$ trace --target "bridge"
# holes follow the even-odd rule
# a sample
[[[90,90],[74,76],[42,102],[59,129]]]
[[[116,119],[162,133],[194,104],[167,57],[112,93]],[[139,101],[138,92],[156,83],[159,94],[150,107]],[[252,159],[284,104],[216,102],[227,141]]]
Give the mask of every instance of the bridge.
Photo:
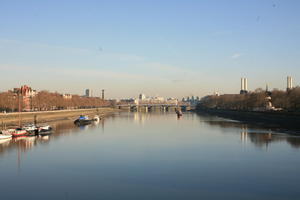
[[[183,111],[187,111],[191,109],[191,105],[188,103],[172,104],[162,103],[154,104],[148,103],[145,103],[141,104],[127,104],[115,105],[120,109],[128,109],[131,111],[145,111],[145,112],[157,110],[164,111],[168,111],[177,109],[181,109]]]

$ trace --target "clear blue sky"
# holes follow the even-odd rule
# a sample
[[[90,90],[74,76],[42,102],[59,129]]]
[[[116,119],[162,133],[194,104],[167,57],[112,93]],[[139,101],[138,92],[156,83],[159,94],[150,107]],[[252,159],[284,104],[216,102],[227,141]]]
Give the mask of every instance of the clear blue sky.
[[[202,96],[217,91],[224,93],[237,93],[240,88],[240,77],[248,77],[249,89],[253,90],[268,83],[271,88],[285,89],[286,85],[286,75],[292,75],[295,80],[294,85],[300,85],[300,1],[296,0],[200,0],[187,0],[177,1],[173,0],[101,1],[28,1],[0,0],[0,90],[3,91],[24,84],[28,84],[37,90],[45,89],[53,91],[83,94],[85,87],[94,90],[94,95],[99,95],[102,88],[106,89],[108,97],[115,98],[136,96],[140,93],[155,95],[180,97],[192,94]]]

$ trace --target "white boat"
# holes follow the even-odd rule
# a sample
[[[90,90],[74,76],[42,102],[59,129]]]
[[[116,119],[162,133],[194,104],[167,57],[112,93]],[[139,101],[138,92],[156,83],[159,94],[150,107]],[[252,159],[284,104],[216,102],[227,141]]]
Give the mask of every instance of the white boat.
[[[2,134],[12,135],[13,137],[22,136],[27,134],[27,131],[26,130],[21,128],[16,128],[18,129],[10,129],[2,131]]]
[[[52,129],[53,128],[49,125],[41,125],[43,126],[39,126],[38,131],[39,129],[39,132],[51,131]]]
[[[39,129],[33,124],[30,124],[26,125],[22,128],[24,129],[28,132],[35,132]]]
[[[2,130],[2,134],[8,135],[12,135],[12,133],[16,130],[14,129],[5,129],[7,130]]]
[[[95,115],[93,119],[95,122],[99,122],[100,121],[100,117],[97,115]]]
[[[3,133],[1,134],[0,135],[0,139],[8,139],[12,138],[12,135],[11,134]]]

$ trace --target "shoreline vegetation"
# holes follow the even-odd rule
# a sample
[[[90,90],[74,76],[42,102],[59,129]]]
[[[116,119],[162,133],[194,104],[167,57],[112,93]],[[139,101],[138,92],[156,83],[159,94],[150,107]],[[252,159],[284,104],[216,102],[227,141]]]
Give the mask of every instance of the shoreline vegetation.
[[[36,120],[38,124],[39,123],[54,123],[58,121],[69,120],[75,120],[80,115],[87,115],[93,117],[97,115],[101,118],[103,118],[112,114],[120,111],[121,110],[115,108],[109,107],[105,107],[101,108],[81,109],[64,110],[46,111],[29,112],[25,112],[17,113],[19,112],[7,113],[0,113],[0,130],[8,128],[13,128],[18,127],[20,119],[23,125],[25,124],[32,123]]]
[[[86,115],[92,118],[97,115],[101,118],[117,111],[113,107],[114,101],[104,99],[104,95],[101,97],[94,97],[88,93],[86,95],[82,96],[71,94],[61,94],[57,92],[51,92],[44,90],[38,92],[27,85],[24,85],[19,88],[14,88],[6,92],[0,92],[0,130],[11,128],[16,128],[29,123],[54,123],[63,120],[75,120],[80,115]]]
[[[286,112],[261,111],[257,111],[225,110],[221,109],[203,108],[199,108],[199,106],[196,110],[197,113],[203,113],[215,115],[221,117],[239,121],[241,122],[253,124],[262,126],[266,128],[270,128],[286,132],[287,133],[295,133],[300,134],[300,115]]]
[[[211,114],[240,121],[242,122],[255,124],[274,129],[300,134],[300,87],[296,87],[285,91],[281,91],[275,89],[271,91],[259,89],[245,94],[235,94],[213,95],[203,97],[200,102],[196,107],[195,112]]]
[[[111,107],[113,102],[99,97],[81,96],[77,95],[54,93],[43,90],[39,92],[37,92],[29,87],[25,85],[20,88],[14,88],[14,90],[0,93],[0,112],[6,112],[31,111],[41,111],[62,110],[79,109],[83,109],[103,107]]]

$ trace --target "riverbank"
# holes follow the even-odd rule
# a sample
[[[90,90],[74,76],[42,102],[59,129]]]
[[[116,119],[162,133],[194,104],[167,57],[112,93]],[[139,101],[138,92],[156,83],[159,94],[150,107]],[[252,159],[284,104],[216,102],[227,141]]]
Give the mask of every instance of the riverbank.
[[[58,121],[67,120],[72,120],[74,121],[80,115],[86,115],[92,118],[96,115],[98,115],[102,118],[106,116],[112,115],[114,113],[119,111],[119,109],[104,107],[106,108],[81,109],[71,110],[46,111],[35,112],[31,112],[13,113],[1,113],[0,116],[0,129],[18,127],[19,125],[19,120],[20,118],[22,124],[33,123],[36,117],[37,124],[38,123],[53,123]]]
[[[255,124],[269,128],[271,128],[281,130],[287,132],[291,132],[295,133],[300,134],[300,116],[299,114],[284,112],[268,112],[246,111],[227,110],[217,109],[210,109],[203,108],[196,110],[196,112],[201,113],[205,113],[215,115],[221,117],[228,118],[239,121],[247,123]]]

